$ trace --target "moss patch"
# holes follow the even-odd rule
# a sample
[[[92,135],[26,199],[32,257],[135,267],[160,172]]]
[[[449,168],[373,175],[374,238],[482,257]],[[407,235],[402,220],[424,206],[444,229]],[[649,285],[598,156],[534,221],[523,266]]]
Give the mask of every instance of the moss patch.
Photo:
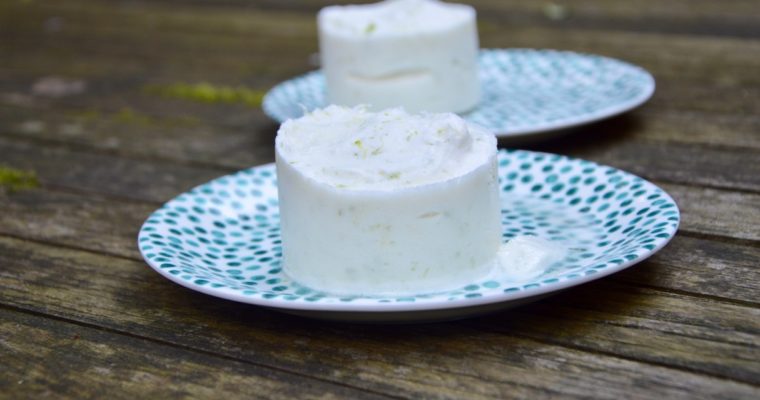
[[[113,120],[120,123],[136,124],[141,125],[148,125],[153,124],[153,118],[147,115],[136,112],[129,108],[123,108],[118,112],[113,115]]]
[[[84,122],[89,122],[94,121],[100,118],[102,116],[98,110],[83,110],[81,111],[68,111],[66,114],[80,120]]]
[[[0,165],[0,188],[8,191],[9,192],[14,192],[19,190],[35,188],[39,186],[39,181],[34,171],[26,171],[3,166]]]
[[[169,85],[154,85],[146,86],[143,90],[147,93],[164,97],[188,100],[206,103],[234,103],[243,104],[254,107],[260,107],[265,92],[258,90],[254,90],[240,86],[236,87],[222,86],[218,86],[203,82],[205,83],[191,84],[180,83]]]
[[[97,110],[87,110],[70,112],[66,114],[76,119],[80,122],[90,124],[99,122],[123,124],[133,124],[143,126],[176,127],[182,127],[195,126],[200,124],[200,118],[193,116],[179,116],[157,117],[145,114],[127,107],[123,107],[117,112],[101,112]]]

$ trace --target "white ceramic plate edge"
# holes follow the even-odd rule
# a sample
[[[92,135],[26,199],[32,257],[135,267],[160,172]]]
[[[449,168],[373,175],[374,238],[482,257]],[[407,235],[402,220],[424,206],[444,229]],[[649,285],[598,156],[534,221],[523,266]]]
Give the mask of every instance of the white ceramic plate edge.
[[[625,61],[605,56],[587,53],[564,50],[526,48],[507,48],[503,49],[493,48],[482,48],[479,53],[502,51],[530,51],[560,53],[605,59],[609,62],[619,64],[636,71],[647,81],[644,91],[634,98],[628,101],[607,109],[592,113],[584,114],[581,118],[567,119],[549,123],[536,125],[530,128],[507,131],[497,131],[493,133],[500,139],[521,138],[530,136],[555,132],[559,130],[569,129],[599,121],[633,110],[647,102],[653,95],[656,89],[656,82],[653,76],[643,68]],[[262,108],[265,114],[279,123],[285,122],[281,114],[272,109],[270,98],[277,87],[294,79],[304,78],[308,75],[322,72],[319,70],[313,70],[281,82],[269,89],[262,100]],[[466,112],[461,115],[466,116]]]
[[[257,298],[196,285],[177,276],[171,274],[160,268],[156,262],[148,258],[139,245],[141,255],[150,267],[164,277],[175,283],[192,290],[216,297],[238,302],[256,305],[274,309],[331,312],[393,313],[449,309],[464,308],[496,303],[499,303],[547,294],[596,280],[630,267],[648,258],[657,252],[670,242],[677,232],[680,224],[680,211],[677,204],[667,192],[662,191],[662,195],[674,204],[678,220],[670,236],[657,244],[654,249],[648,251],[631,260],[626,261],[615,266],[611,266],[591,275],[568,279],[534,288],[527,288],[514,292],[508,292],[476,298],[466,298],[448,302],[430,303],[404,303],[368,304],[336,303],[332,304],[316,303],[295,303]],[[645,182],[656,187],[652,182],[641,179]],[[147,226],[145,222],[139,231]],[[263,167],[272,164],[266,164],[258,167]]]

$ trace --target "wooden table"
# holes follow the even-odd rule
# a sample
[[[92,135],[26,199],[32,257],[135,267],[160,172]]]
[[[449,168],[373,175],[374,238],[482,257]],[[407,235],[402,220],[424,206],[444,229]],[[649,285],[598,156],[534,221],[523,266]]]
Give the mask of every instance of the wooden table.
[[[636,111],[529,148],[582,157],[637,173],[669,191],[681,206],[683,221],[677,237],[655,257],[626,271],[513,311],[458,322],[404,326],[351,325],[308,320],[191,292],[160,277],[143,262],[136,248],[137,229],[152,210],[182,191],[220,175],[273,160],[273,139],[277,127],[258,108],[261,94],[277,82],[311,69],[317,47],[313,14],[328,1],[222,0],[161,1],[1,0],[0,5],[0,157],[2,184],[0,191],[0,398],[164,398],[168,397],[373,398],[760,398],[760,31],[760,7],[755,0],[630,1],[580,0],[558,4],[512,0],[478,0],[482,46],[568,49],[617,57],[645,67],[655,75],[659,88],[651,101]],[[18,171],[34,171],[37,180]]]

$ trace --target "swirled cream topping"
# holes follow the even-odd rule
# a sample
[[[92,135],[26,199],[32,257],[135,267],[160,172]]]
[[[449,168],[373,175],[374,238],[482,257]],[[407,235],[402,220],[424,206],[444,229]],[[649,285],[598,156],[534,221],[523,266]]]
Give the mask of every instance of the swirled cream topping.
[[[399,108],[376,112],[370,112],[364,107],[349,108],[337,106],[330,106],[324,109],[314,111],[299,119],[286,121],[280,128],[276,141],[279,157],[311,179],[342,189],[361,190],[389,190],[419,186],[448,180],[464,175],[487,162],[496,154],[496,139],[492,134],[481,128],[470,125],[457,115],[450,113],[430,114],[410,114]]]

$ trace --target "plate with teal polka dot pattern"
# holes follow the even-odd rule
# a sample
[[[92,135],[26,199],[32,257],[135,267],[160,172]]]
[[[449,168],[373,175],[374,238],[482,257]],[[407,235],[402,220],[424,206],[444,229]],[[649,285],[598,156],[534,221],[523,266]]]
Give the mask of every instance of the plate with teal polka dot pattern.
[[[397,297],[335,296],[302,286],[283,273],[275,167],[271,164],[255,167],[213,180],[176,197],[154,212],[144,223],[138,235],[139,249],[149,265],[163,276],[185,287],[218,297],[318,318],[379,322],[409,322],[458,318],[510,307],[617,272],[645,259],[663,247],[675,235],[680,217],[678,207],[669,195],[653,184],[629,173],[583,160],[538,152],[500,150],[499,155],[499,177],[501,190],[503,241],[525,235],[546,239],[568,250],[564,259],[550,266],[539,276],[528,281],[516,282],[497,274],[446,292]]]
[[[555,131],[596,121],[628,111],[642,104],[651,97],[655,88],[654,78],[642,68],[617,60],[605,57],[564,51],[525,49],[489,49],[481,51],[479,60],[482,89],[482,100],[477,108],[462,115],[470,122],[484,126],[502,138],[513,138]],[[301,116],[307,111],[327,106],[324,77],[320,71],[314,71],[275,85],[265,96],[262,106],[266,114],[280,122]]]

